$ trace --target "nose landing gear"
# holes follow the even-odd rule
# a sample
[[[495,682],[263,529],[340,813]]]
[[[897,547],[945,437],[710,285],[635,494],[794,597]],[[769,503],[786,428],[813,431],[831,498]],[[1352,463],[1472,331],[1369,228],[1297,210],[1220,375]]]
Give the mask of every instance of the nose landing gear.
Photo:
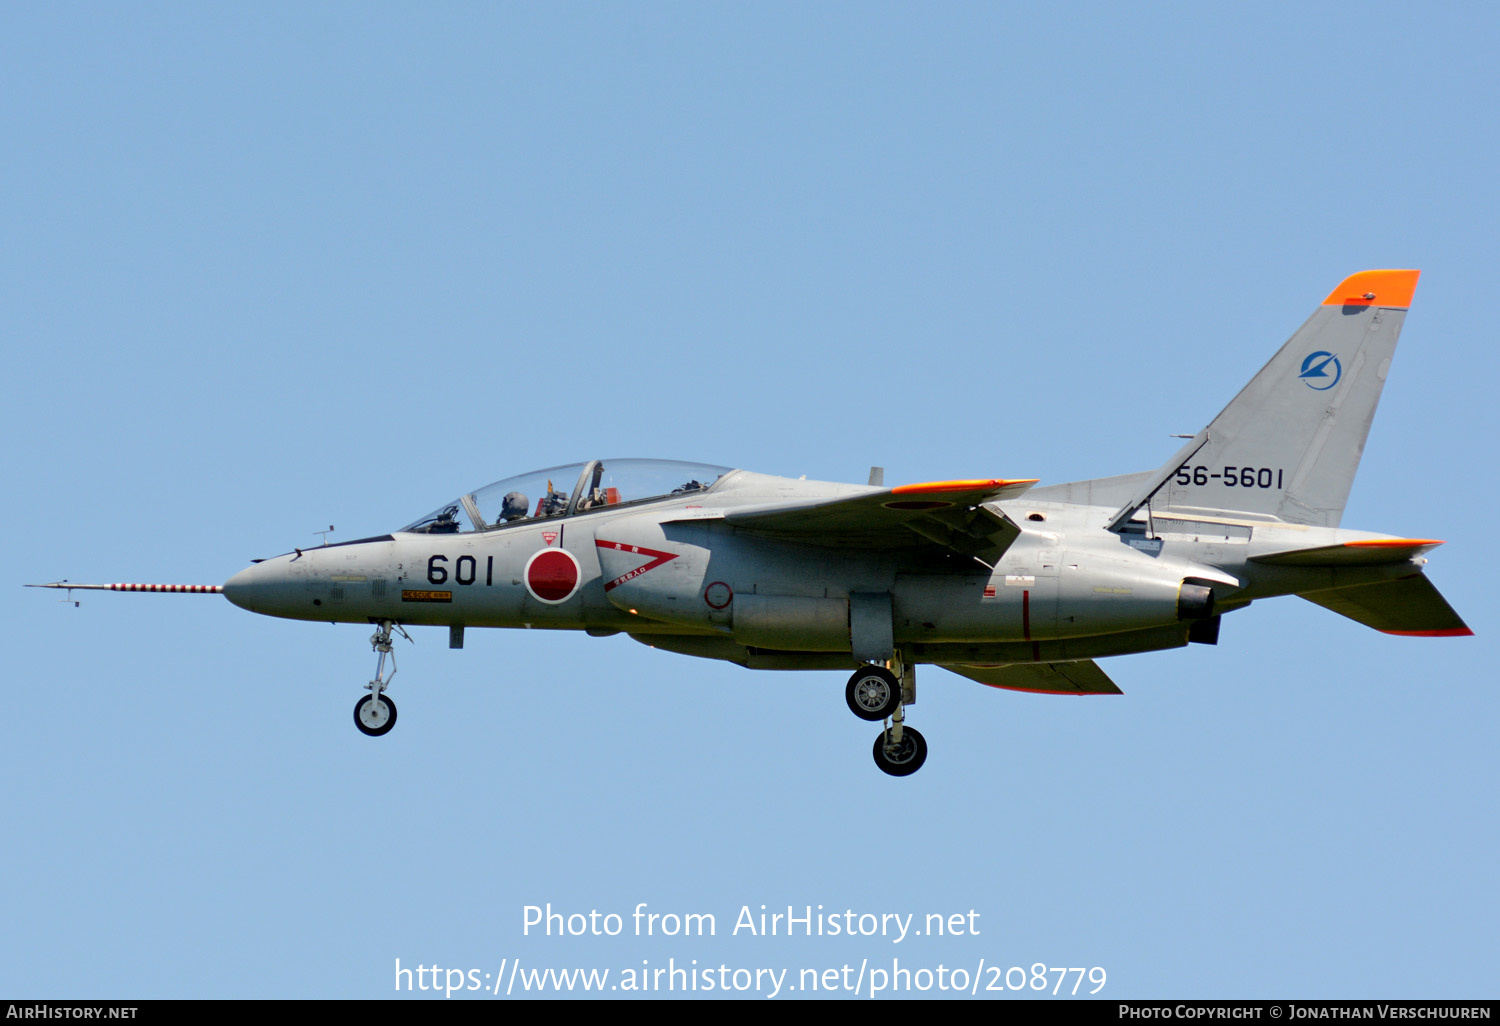
[[[358,701],[354,710],[354,721],[357,728],[367,736],[378,737],[387,733],[394,727],[397,717],[397,710],[394,702],[384,694],[396,672],[396,663],[391,643],[391,633],[394,628],[410,641],[410,637],[395,621],[383,620],[378,624],[376,633],[370,639],[372,647],[378,655],[375,677],[365,686],[371,693]],[[387,656],[390,661],[390,673],[385,672]]]

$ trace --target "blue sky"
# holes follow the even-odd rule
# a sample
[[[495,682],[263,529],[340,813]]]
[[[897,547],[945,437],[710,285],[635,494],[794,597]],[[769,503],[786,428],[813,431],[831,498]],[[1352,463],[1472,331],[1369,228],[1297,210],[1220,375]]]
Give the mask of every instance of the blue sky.
[[[1496,278],[1495,12],[1478,6],[856,4],[134,5],[14,6],[0,40],[0,320],[5,340],[5,611],[13,655],[0,746],[6,840],[0,849],[0,993],[50,997],[386,997],[400,965],[472,969],[701,965],[819,971],[840,966],[1101,966],[1105,997],[1492,997],[1496,994],[1494,674],[1495,351],[1486,311]],[[882,464],[888,483],[993,475],[1068,480],[1154,468],[1216,413],[1345,274],[1374,266],[1424,269],[1344,526],[1443,540],[1429,573],[1478,634],[1454,641],[1389,638],[1291,598],[1228,617],[1219,646],[1107,661],[1125,696],[1078,701],[995,692],[925,667],[913,716],[933,751],[914,778],[887,779],[870,764],[871,729],[844,708],[841,673],[758,673],[576,634],[472,631],[459,653],[433,628],[398,647],[400,726],[379,742],[356,733],[349,712],[374,668],[365,629],[259,619],[213,597],[95,595],[74,609],[19,584],[52,579],[216,583],[335,524],[334,541],[387,532],[459,492],[514,473],[593,457],[660,456],[852,482]],[[890,939],[730,935],[741,906],[916,915],[978,911],[979,936]],[[715,914],[714,938],[524,937],[524,907]]]

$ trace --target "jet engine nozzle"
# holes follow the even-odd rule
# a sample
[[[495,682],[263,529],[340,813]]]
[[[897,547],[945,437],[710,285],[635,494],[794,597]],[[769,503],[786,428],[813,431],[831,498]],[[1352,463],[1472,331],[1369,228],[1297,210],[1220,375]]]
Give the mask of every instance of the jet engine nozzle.
[[[1214,596],[1212,588],[1183,582],[1179,590],[1177,609],[1178,620],[1202,620],[1212,618],[1214,609]]]

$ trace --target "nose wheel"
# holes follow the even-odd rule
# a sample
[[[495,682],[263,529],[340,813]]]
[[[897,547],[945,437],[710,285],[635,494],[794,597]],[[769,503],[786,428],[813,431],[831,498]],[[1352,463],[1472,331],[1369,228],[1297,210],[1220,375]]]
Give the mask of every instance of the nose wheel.
[[[354,719],[356,727],[367,736],[378,737],[387,733],[394,727],[397,717],[397,710],[394,702],[387,696],[368,695],[360,699],[354,708]]]

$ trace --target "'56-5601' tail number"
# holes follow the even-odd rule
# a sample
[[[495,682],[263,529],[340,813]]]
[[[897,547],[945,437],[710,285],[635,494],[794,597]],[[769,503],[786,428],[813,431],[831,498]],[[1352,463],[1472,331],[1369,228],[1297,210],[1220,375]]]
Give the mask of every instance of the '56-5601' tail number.
[[[1258,488],[1266,489],[1283,487],[1283,470],[1279,468],[1262,468],[1225,466],[1215,471],[1203,466],[1190,467],[1184,464],[1176,470],[1175,481],[1178,485],[1205,485],[1215,480],[1227,487]]]

